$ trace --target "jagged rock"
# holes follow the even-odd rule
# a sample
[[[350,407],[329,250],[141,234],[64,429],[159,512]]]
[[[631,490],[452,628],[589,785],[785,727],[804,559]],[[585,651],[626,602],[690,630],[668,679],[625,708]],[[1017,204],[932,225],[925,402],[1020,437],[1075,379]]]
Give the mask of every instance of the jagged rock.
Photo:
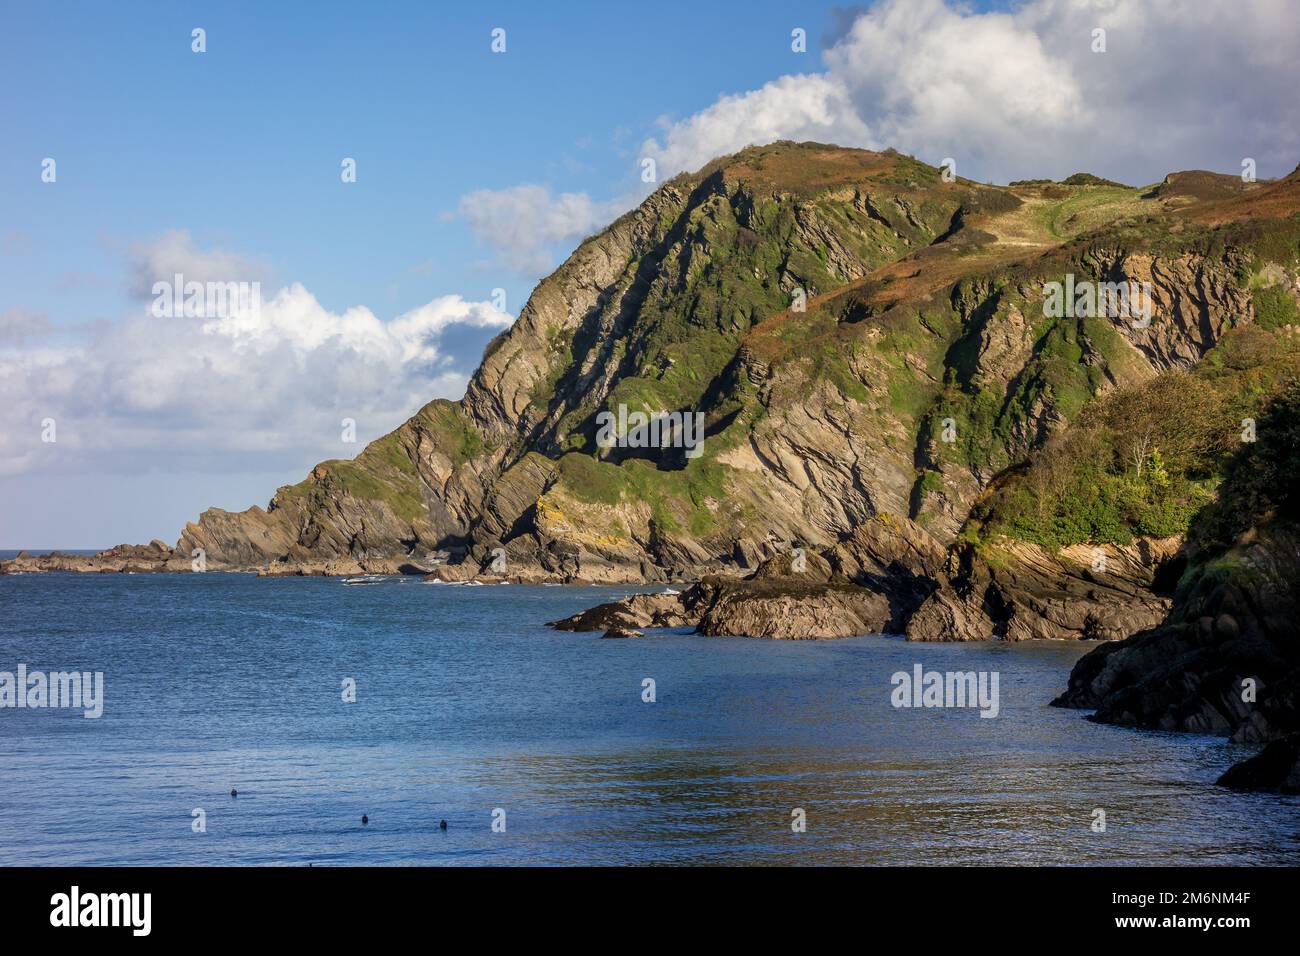
[[[1095,709],[1092,719],[1100,722],[1225,735],[1244,743],[1279,741],[1257,756],[1236,766],[1221,778],[1224,785],[1271,789],[1294,788],[1297,780],[1295,765],[1300,729],[1300,644],[1295,623],[1300,619],[1300,496],[1294,479],[1300,460],[1300,381],[1292,380],[1266,405],[1258,424],[1265,441],[1243,444],[1233,459],[1215,501],[1202,510],[1190,526],[1188,560],[1167,619],[1158,626],[1083,656],[1072,670],[1067,691],[1053,702],[1057,706]]]
[[[960,282],[962,248],[999,243],[999,217],[1017,215],[1020,191],[961,182],[940,186],[935,172],[901,155],[784,143],[753,148],[665,184],[639,207],[587,241],[535,290],[512,328],[492,342],[461,403],[434,402],[352,462],[325,462],[298,485],[281,488],[269,506],[236,515],[212,509],[184,531],[177,551],[204,550],[211,570],[349,558],[364,565],[446,546],[465,547],[482,570],[482,548],[500,545],[523,579],[616,582],[749,573],[788,541],[824,552],[884,512],[920,518],[940,546],[948,546],[997,468],[938,455],[931,426],[898,408],[897,395],[926,396],[951,372],[967,386],[999,394],[1036,373],[1036,272],[1018,273],[1012,292],[998,273]],[[1086,360],[1113,382],[1127,382],[1197,360],[1250,304],[1224,260],[1187,252],[1162,257],[1103,242],[1043,259],[1053,240],[1025,248],[1026,270],[1067,271],[1153,282],[1160,319],[1147,329],[1120,328],[1115,343],[1089,342]],[[715,400],[747,386],[744,436],[708,456],[725,480],[708,497],[685,491],[675,462],[660,465],[656,507],[636,492],[625,460],[569,467],[590,456],[591,415],[628,379],[689,393],[715,433],[736,417]],[[836,326],[835,362],[810,365],[802,330],[782,337],[794,316],[784,310],[795,287],[814,293],[812,304]],[[1011,423],[1006,463],[1065,422],[1051,389],[1026,402],[1022,419]],[[878,586],[888,580],[894,630],[922,598],[927,575],[900,576],[869,568]],[[647,333],[690,312],[679,346],[665,347]],[[915,322],[933,295],[951,302],[954,322]],[[697,285],[701,274],[745,292],[736,308]],[[754,257],[786,263],[772,281],[754,272]],[[908,325],[902,356],[886,336]],[[1083,186],[1053,185],[1061,201]],[[917,485],[917,464],[939,480]],[[1151,215],[1164,215],[1160,198],[1151,199]],[[668,521],[654,512],[668,502]]]
[[[121,544],[94,555],[71,555],[57,552],[35,557],[25,550],[9,561],[0,562],[0,573],[27,573],[57,571],[92,573],[149,573],[166,570],[173,551],[161,541],[155,540],[148,545]]]
[[[889,602],[884,596],[853,584],[805,580],[796,576],[780,577],[774,575],[743,580],[714,576],[701,581],[680,594],[639,595],[598,606],[549,625],[564,630],[586,631],[648,627],[694,626],[698,634],[709,636],[740,636],[791,639],[833,638],[880,633],[890,618]]]
[[[669,627],[692,626],[699,620],[695,608],[701,592],[693,590],[680,594],[637,594],[619,601],[602,604],[565,619],[549,622],[548,626],[561,630],[576,631],[604,631],[614,629],[634,629],[648,627]]]
[[[759,563],[749,579],[757,581],[761,580],[786,579],[811,583],[828,583],[836,579],[841,583],[846,580],[842,575],[838,577],[828,561],[818,554],[801,550],[798,554],[791,552],[778,554]]]
[[[1141,539],[1132,545],[1072,546],[1055,553],[1035,544],[1010,540],[987,543],[981,550],[970,546],[957,548],[950,560],[951,572],[908,620],[905,631],[909,640],[929,641],[1057,639],[1117,640],[1161,621],[1167,612],[1170,600],[1150,590],[1163,563],[1176,559],[1180,539]]]
[[[703,631],[798,636],[905,630],[910,639],[1118,638],[1157,622],[1167,606],[1152,570],[1173,563],[1156,554],[1109,549],[1107,572],[1092,572],[1089,553],[1013,543],[975,550],[957,539],[982,499],[1100,393],[1194,364],[1232,328],[1253,319],[1252,290],[1239,271],[1258,251],[1224,224],[1285,220],[1297,210],[1297,177],[1247,191],[1193,190],[1200,177],[1175,177],[1148,198],[1126,197],[1108,212],[1089,195],[1089,223],[1034,233],[1038,213],[1096,187],[1090,180],[1008,188],[942,180],[938,171],[905,155],[778,142],[745,150],[670,181],[579,248],[535,289],[513,326],[491,342],[461,401],[435,400],[349,461],[323,461],[300,483],[279,488],[266,507],[234,513],[211,508],[183,530],[174,551],[157,541],[144,553],[107,552],[92,559],[19,557],[0,570],[188,570],[199,553],[210,570],[256,570],[265,574],[430,573],[436,580],[589,583],[702,582],[649,614],[633,600],[620,610],[629,626],[694,625]],[[1042,282],[1073,272],[1096,279],[1153,283],[1154,322],[1043,322]],[[595,415],[621,402],[703,415],[707,442],[699,458],[671,449],[597,448]],[[1227,610],[1210,621],[1212,632],[1234,642],[1248,623]],[[1197,222],[1215,224],[1215,242],[1180,241]],[[963,436],[944,436],[953,405],[960,406]],[[1294,279],[1291,264],[1270,263],[1270,282]],[[998,419],[972,439],[967,426]],[[1023,201],[1044,205],[1026,221]],[[418,557],[445,551],[436,567]]]
[[[1165,622],[1120,642],[1099,647],[1075,663],[1067,690],[1052,703],[1059,706],[1094,710],[1097,721],[1143,727],[1229,735],[1242,742],[1260,742],[1300,729],[1300,641],[1296,640],[1295,623],[1300,617],[1294,591],[1300,579],[1300,536],[1290,527],[1275,526],[1256,529],[1250,537],[1222,554],[1196,556]],[[1253,682],[1254,701],[1245,700],[1248,680]]]
[[[902,633],[908,620],[934,591],[943,575],[947,559],[946,549],[932,536],[913,521],[886,513],[878,513],[857,526],[850,536],[828,552],[829,564],[835,575],[886,596],[892,611],[884,629],[890,633]]]
[[[739,636],[784,639],[827,639],[881,633],[891,618],[890,602],[882,595],[852,584],[820,584],[787,578],[743,581],[713,581],[715,592],[700,616],[697,633],[709,636]]]

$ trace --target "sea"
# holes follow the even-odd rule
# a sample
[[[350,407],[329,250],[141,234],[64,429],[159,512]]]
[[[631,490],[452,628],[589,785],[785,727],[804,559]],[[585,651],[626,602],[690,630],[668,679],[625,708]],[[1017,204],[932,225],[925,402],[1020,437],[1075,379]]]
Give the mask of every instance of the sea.
[[[675,628],[621,640],[549,629],[545,623],[646,587],[436,585],[405,577],[357,587],[330,578],[261,578],[245,574],[50,574],[0,576],[0,671],[102,673],[102,714],[88,719],[85,707],[0,707],[0,864],[245,865],[583,865],[1300,864],[1300,798],[1216,788],[1217,775],[1253,750],[1216,737],[1134,730],[1091,723],[1082,712],[1049,707],[1087,643],[914,643],[883,635],[824,642],[702,637]],[[898,706],[899,674],[912,674],[929,671],[997,675],[997,716],[971,706]]]

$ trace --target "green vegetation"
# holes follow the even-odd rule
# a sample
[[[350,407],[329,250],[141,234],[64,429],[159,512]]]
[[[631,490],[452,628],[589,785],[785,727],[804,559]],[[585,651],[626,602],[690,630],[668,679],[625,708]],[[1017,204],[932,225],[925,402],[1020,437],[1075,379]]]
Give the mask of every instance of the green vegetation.
[[[1297,306],[1296,299],[1281,283],[1256,288],[1252,293],[1252,305],[1255,311],[1257,324],[1264,329],[1275,330],[1284,326],[1300,324],[1300,310]]]
[[[459,465],[484,453],[488,448],[480,434],[467,420],[458,403],[438,399],[426,405],[412,421],[415,426],[427,430],[431,436],[435,447],[449,458],[454,465]],[[366,455],[378,443],[372,443],[358,460]]]
[[[1117,182],[1099,177],[1091,173],[1079,172],[1068,177],[1060,182],[1064,185],[1075,186],[1099,186],[1114,187],[1122,189],[1132,188]]]
[[[665,532],[687,532],[696,536],[707,535],[717,527],[716,511],[726,503],[726,483],[730,469],[703,457],[690,460],[684,469],[672,471],[660,471],[649,461],[632,459],[616,465],[584,454],[569,454],[560,459],[561,485],[568,494],[582,502],[615,506],[625,501],[648,503],[656,524]]]
[[[1202,545],[1229,546],[1241,534],[1251,528],[1278,519],[1294,523],[1300,520],[1300,483],[1295,479],[1300,472],[1300,381],[1294,378],[1285,382],[1274,397],[1270,399],[1257,420],[1254,442],[1243,442],[1227,464],[1220,497],[1200,513],[1191,525],[1188,535]]]
[[[732,531],[739,511],[755,506],[742,474],[718,463],[715,456],[782,420],[784,403],[801,403],[868,447],[911,457],[917,520],[966,506],[972,489],[993,482],[962,534],[974,538],[1000,533],[1050,546],[1180,534],[1214,499],[1240,445],[1241,419],[1255,416],[1298,370],[1300,310],[1288,284],[1300,260],[1300,216],[1279,210],[1277,219],[1191,215],[1199,194],[1217,204],[1238,193],[1216,178],[1178,177],[1172,187],[1147,193],[1085,173],[1011,190],[940,179],[938,170],[909,157],[786,142],[748,149],[675,181],[653,213],[631,224],[648,232],[581,327],[554,331],[538,353],[512,356],[541,372],[529,395],[534,423],[555,415],[554,444],[531,449],[558,460],[557,500],[609,506],[647,504],[659,530],[701,536]],[[1089,280],[1142,252],[1186,263],[1211,285],[1226,273],[1251,300],[1255,321],[1230,331],[1193,371],[1172,371],[1142,382],[1151,367],[1111,319],[1043,316],[1042,283],[1070,273]],[[424,490],[413,455],[432,444],[458,466],[490,450],[456,403],[437,401],[426,406],[405,428],[369,445],[354,462],[326,462],[323,474],[355,497],[383,503],[408,521],[425,514]],[[672,471],[635,458],[616,465],[592,454],[593,415],[621,404],[641,412],[705,411],[714,427],[705,456]],[[282,491],[285,496],[317,494],[312,480]],[[807,295],[806,310],[790,308],[796,288]]]
[[[423,485],[407,444],[417,441],[419,431],[427,432],[436,447],[450,458],[454,464],[460,464],[483,453],[485,446],[481,436],[467,421],[458,404],[440,399],[430,403],[402,427],[368,444],[355,459],[323,461],[311,477],[295,485],[283,487],[276,494],[280,503],[295,499],[311,506],[322,505],[332,483],[351,497],[384,505],[405,522],[416,523],[426,515]]]
[[[975,515],[983,533],[1005,534],[1054,548],[1080,542],[1128,544],[1137,535],[1165,536],[1185,532],[1193,516],[1211,502],[1241,441],[1242,420],[1250,417],[1300,369],[1300,348],[1258,328],[1245,327],[1231,331],[1194,372],[1170,371],[1142,385],[1111,393],[1085,408],[1071,427],[1049,440],[1020,473],[1009,475]]]

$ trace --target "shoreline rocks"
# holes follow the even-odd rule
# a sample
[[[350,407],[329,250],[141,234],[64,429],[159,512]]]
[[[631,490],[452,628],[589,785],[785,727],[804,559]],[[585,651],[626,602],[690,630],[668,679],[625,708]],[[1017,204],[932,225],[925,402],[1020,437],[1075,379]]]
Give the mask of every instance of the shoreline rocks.
[[[1300,576],[1300,535],[1295,528],[1276,526],[1249,530],[1229,549],[1196,555],[1166,621],[1120,642],[1101,646],[1076,662],[1066,691],[1052,703],[1056,706],[1096,710],[1093,720],[1136,727],[1228,735],[1237,742],[1263,743],[1300,730],[1300,642],[1296,638],[1296,622],[1300,617],[1296,591]]]
[[[906,635],[910,641],[946,641],[998,639],[1013,641],[1034,639],[1114,641],[1158,624],[1168,612],[1170,599],[1156,590],[1180,560],[1181,537],[1142,538],[1130,545],[1074,545],[1054,554],[1034,543],[1005,540],[991,542],[979,549],[969,545],[957,546],[951,555],[948,573],[907,622]]]
[[[1256,755],[1232,766],[1215,782],[1219,785],[1236,790],[1275,792],[1286,794],[1300,794],[1300,733],[1294,733],[1268,744]]]
[[[1300,530],[1290,525],[1268,525],[1243,533],[1231,547],[1195,555],[1165,622],[1122,641],[1100,646],[1075,663],[1065,692],[1052,702],[1053,706],[1095,710],[1089,720],[1126,726],[1221,735],[1239,743],[1270,744],[1262,753],[1233,767],[1222,779],[1226,787],[1276,789],[1292,778],[1278,769],[1290,758],[1294,773],[1296,736],[1300,731],[1300,645],[1295,626],[1300,617]],[[1272,744],[1290,740],[1290,750]]]
[[[0,574],[39,573],[54,571],[64,571],[82,573],[149,573],[190,570],[189,561],[160,540],[156,539],[147,545],[121,544],[93,555],[76,555],[57,551],[34,557],[26,551],[20,552],[15,558],[0,562]]]

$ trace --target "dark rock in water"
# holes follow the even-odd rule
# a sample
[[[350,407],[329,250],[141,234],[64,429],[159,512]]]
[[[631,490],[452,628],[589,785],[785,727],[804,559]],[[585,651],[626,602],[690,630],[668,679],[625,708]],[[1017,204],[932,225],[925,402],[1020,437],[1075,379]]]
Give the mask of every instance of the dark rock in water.
[[[1218,779],[1217,784],[1233,789],[1278,792],[1288,794],[1300,794],[1300,733],[1294,733],[1269,744],[1257,755],[1234,765]]]
[[[1170,601],[1152,591],[1163,568],[1179,559],[1180,538],[1140,539],[1130,546],[1072,546],[1052,555],[1037,545],[1011,541],[948,550],[914,521],[881,512],[865,520],[842,542],[824,551],[788,547],[761,561],[746,579],[711,574],[680,594],[639,595],[599,606],[550,625],[565,630],[628,631],[646,627],[694,626],[699,634],[795,639],[832,638],[875,633],[905,633],[910,640],[940,641],[1054,639],[1119,639],[1162,620]],[[1105,554],[1104,571],[1096,570],[1098,550]]]
[[[1159,729],[1230,735],[1238,742],[1261,743],[1300,730],[1300,647],[1295,623],[1300,617],[1294,592],[1300,579],[1300,536],[1294,528],[1279,526],[1258,530],[1230,549],[1196,557],[1165,623],[1116,643],[1103,645],[1081,658],[1071,673],[1067,690],[1052,703],[1057,706],[1097,710],[1093,718],[1100,722]]]
[[[738,582],[712,579],[704,584],[714,590],[697,626],[697,633],[710,636],[742,636],[781,639],[819,639],[849,637],[883,632],[891,619],[890,602],[883,595],[853,584],[817,583],[791,578],[779,579],[758,579]]]
[[[686,591],[681,593],[639,594],[617,601],[599,605],[565,619],[549,622],[548,626],[561,630],[578,631],[607,631],[619,629],[632,630],[645,627],[673,627],[695,625],[699,616],[694,614],[695,598]]]
[[[640,595],[596,607],[550,625],[563,630],[603,630],[605,637],[641,637],[640,627],[694,626],[699,634],[710,636],[742,636],[788,639],[834,638],[882,632],[892,615],[888,599],[874,591],[842,581],[806,580],[799,576],[779,577],[769,563],[763,564],[768,576],[739,580],[717,576],[708,577],[679,594]]]
[[[13,559],[0,562],[0,573],[27,573],[47,571],[60,571],[90,573],[148,573],[172,570],[191,570],[190,558],[172,549],[160,540],[156,539],[147,545],[135,545],[121,544],[93,555],[73,555],[57,551],[45,555],[34,557],[24,550]]]
[[[1231,735],[1236,742],[1271,743],[1263,752],[1231,769],[1221,780],[1226,786],[1271,789],[1294,788],[1297,782],[1296,757],[1300,729],[1300,501],[1294,476],[1300,467],[1300,382],[1291,382],[1267,405],[1259,421],[1259,443],[1243,443],[1218,490],[1218,497],[1196,516],[1189,531],[1189,560],[1165,622],[1121,642],[1096,649],[1076,662],[1066,692],[1053,702],[1057,706],[1094,708],[1096,721],[1153,728]]]

